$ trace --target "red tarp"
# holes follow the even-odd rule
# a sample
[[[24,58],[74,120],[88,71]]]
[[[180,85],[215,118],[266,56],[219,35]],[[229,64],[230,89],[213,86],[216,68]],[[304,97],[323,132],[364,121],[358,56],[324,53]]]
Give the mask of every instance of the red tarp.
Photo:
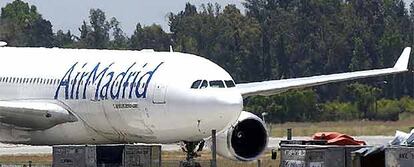
[[[327,144],[332,145],[366,145],[366,143],[364,141],[356,140],[352,137],[348,135],[336,132],[320,132],[316,133],[311,137],[315,140],[327,140]]]

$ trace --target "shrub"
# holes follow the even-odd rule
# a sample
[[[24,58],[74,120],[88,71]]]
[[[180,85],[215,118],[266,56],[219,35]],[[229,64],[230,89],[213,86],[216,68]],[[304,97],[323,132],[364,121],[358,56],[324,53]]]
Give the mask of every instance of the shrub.
[[[359,119],[361,115],[356,106],[350,103],[345,103],[336,101],[334,102],[329,102],[321,105],[321,109],[320,120],[318,121],[329,121],[348,120],[354,120]]]

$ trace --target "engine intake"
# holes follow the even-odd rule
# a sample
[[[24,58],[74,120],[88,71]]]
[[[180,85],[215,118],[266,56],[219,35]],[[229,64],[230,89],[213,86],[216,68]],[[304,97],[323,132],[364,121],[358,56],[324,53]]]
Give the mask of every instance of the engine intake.
[[[253,114],[248,112],[243,111],[239,117],[238,121],[229,128],[221,132],[217,136],[217,151],[220,155],[231,159],[244,161],[248,161],[255,160],[258,156],[262,154],[266,148],[268,141],[268,136],[266,128],[264,122],[260,118]]]

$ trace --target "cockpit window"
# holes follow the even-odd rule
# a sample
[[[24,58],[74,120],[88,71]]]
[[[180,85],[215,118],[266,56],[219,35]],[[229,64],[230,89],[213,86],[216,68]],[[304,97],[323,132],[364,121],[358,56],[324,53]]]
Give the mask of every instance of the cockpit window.
[[[233,80],[224,80],[226,81],[220,80],[215,80],[211,81],[203,80],[197,80],[193,82],[191,86],[191,89],[203,89],[208,87],[215,88],[231,88],[235,87],[235,84]]]
[[[198,81],[194,81],[191,87],[193,89],[198,89],[202,81],[200,80],[196,80]]]
[[[226,80],[225,83],[228,89],[229,88],[235,87],[235,83],[231,80]]]
[[[203,89],[208,87],[208,82],[205,80],[203,80],[202,85],[201,83],[200,89]]]
[[[218,80],[213,80],[215,81],[210,81],[209,83],[210,87],[215,88],[225,88],[225,86],[223,82],[224,81]]]

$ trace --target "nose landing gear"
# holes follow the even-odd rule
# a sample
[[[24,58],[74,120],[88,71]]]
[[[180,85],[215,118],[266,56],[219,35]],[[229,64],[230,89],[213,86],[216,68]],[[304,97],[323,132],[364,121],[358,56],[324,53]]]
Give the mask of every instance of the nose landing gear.
[[[201,151],[202,151],[205,143],[204,139],[200,141],[193,142],[183,141],[181,143],[181,149],[187,154],[186,159],[186,160],[180,163],[180,167],[201,167],[200,163],[196,162],[195,159],[196,158],[201,156],[197,153]]]

